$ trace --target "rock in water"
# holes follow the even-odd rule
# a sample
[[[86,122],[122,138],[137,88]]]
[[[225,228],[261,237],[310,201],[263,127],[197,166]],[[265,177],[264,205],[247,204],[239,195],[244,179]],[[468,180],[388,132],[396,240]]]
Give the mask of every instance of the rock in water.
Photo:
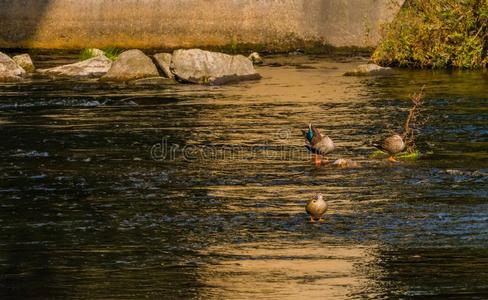
[[[176,50],[173,54],[171,66],[172,71],[176,78],[184,82],[203,84],[210,84],[217,85],[246,80],[253,80],[261,78],[254,68],[252,62],[247,58],[241,55],[237,55],[233,56],[221,53],[205,51],[198,49],[192,49],[188,50]]]
[[[0,52],[0,82],[3,81],[17,81],[21,80],[24,75],[26,74],[26,71],[21,67],[12,59],[4,53]]]
[[[169,78],[161,77],[149,77],[145,78],[134,80],[128,82],[129,85],[144,86],[152,86],[167,85],[171,85],[176,84],[178,83],[174,80]]]
[[[155,65],[149,57],[145,55],[142,51],[135,49],[124,52],[120,54],[118,58],[112,65],[108,73],[101,78],[102,81],[108,81],[123,82],[149,77],[156,77],[160,75]]]
[[[17,55],[12,57],[12,61],[13,59],[17,64],[18,65],[23,68],[26,72],[30,73],[34,72],[35,68],[32,60],[29,54],[20,54],[22,55]]]
[[[112,65],[112,61],[105,56],[101,55],[79,62],[71,64],[65,65],[60,66],[48,69],[42,69],[37,71],[41,74],[47,75],[55,77],[99,77],[105,75],[108,71]]]
[[[173,79],[175,77],[174,76],[171,71],[170,66],[172,59],[172,54],[168,53],[160,53],[153,55],[154,59],[159,67],[162,71],[165,77]]]
[[[254,52],[250,54],[248,58],[256,65],[263,64],[263,60],[259,54],[260,53]]]
[[[331,164],[334,166],[342,168],[355,168],[359,167],[359,164],[356,162],[350,159],[345,159],[341,158],[336,160]]]
[[[378,75],[388,75],[393,73],[392,69],[388,67],[382,67],[378,65],[374,64],[362,64],[364,65],[359,65],[355,70],[348,72],[345,73],[344,76],[359,76]]]

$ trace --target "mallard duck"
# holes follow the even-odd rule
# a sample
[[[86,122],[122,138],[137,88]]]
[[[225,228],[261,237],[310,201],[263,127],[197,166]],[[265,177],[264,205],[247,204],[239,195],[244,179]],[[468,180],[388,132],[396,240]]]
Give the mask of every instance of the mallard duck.
[[[395,155],[403,151],[406,145],[403,139],[400,135],[396,134],[391,136],[390,136],[380,141],[374,142],[373,141],[372,145],[380,150],[385,152],[389,154],[390,155],[388,159],[389,161],[396,162],[394,155]]]
[[[305,208],[307,213],[310,215],[310,222],[314,223],[317,218],[319,222],[323,222],[322,216],[324,215],[327,210],[328,206],[328,205],[323,199],[323,194],[319,193],[316,198],[317,199],[313,199],[309,200]]]
[[[322,162],[321,157],[333,151],[335,147],[334,143],[328,136],[324,136],[319,130],[310,124],[308,130],[302,130],[305,136],[308,143],[310,143],[306,147],[313,155],[314,162],[316,166],[320,166]]]

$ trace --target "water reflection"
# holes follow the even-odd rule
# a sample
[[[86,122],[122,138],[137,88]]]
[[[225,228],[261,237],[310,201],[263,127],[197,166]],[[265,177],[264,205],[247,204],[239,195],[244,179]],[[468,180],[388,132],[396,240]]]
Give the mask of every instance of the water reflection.
[[[202,289],[201,297],[208,298],[242,299],[255,297],[275,299],[277,298],[290,299],[296,298],[298,294],[302,297],[313,298],[341,299],[347,296],[362,294],[361,291],[368,281],[357,268],[357,264],[363,264],[369,261],[368,249],[361,247],[348,248],[339,246],[322,239],[307,241],[300,245],[292,243],[279,243],[265,242],[256,244],[225,245],[218,248],[209,248],[206,254],[211,256],[216,254],[227,256],[224,261],[207,265],[199,270],[199,276],[204,280],[207,287]],[[217,293],[214,287],[220,287]]]
[[[481,298],[487,287],[483,280],[487,262],[488,218],[487,196],[488,166],[486,146],[488,142],[487,74],[472,72],[399,71],[392,77],[358,78],[340,76],[362,60],[342,60],[315,57],[273,58],[259,70],[265,78],[261,81],[221,87],[183,86],[155,89],[103,85],[93,82],[53,82],[37,79],[22,85],[5,85],[0,88],[0,275],[0,295],[4,298],[182,298],[294,298],[301,294],[311,298],[424,297]],[[419,140],[423,152],[433,151],[417,162],[389,163],[368,157],[372,150],[363,144],[383,131],[399,129],[408,106],[407,96],[425,83],[428,94],[426,112],[432,117]],[[301,129],[311,120],[334,139],[339,148],[330,158],[352,157],[362,165],[357,169],[313,168],[308,158],[298,155],[282,159],[283,150],[302,149]],[[164,138],[171,145],[202,147],[238,146],[244,154],[238,159],[176,159],[155,161],[151,159],[150,148]],[[325,225],[309,225],[303,208],[305,201],[319,191],[325,193],[330,208]],[[448,275],[434,276],[448,270]]]

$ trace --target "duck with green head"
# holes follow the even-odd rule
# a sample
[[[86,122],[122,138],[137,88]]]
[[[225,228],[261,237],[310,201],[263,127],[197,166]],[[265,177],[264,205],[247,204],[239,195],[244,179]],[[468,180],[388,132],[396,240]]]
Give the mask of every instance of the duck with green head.
[[[316,167],[321,166],[322,162],[327,163],[327,161],[322,161],[323,156],[327,155],[335,149],[335,146],[333,142],[329,137],[324,135],[315,127],[310,123],[308,130],[302,130],[305,136],[308,143],[306,147],[313,155],[313,160]]]

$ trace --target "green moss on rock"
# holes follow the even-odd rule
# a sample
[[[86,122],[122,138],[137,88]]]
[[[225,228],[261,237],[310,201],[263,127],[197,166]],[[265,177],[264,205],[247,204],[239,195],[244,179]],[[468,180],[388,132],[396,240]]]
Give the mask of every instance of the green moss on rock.
[[[419,150],[416,150],[412,151],[408,151],[402,152],[396,155],[395,158],[397,158],[405,160],[418,160],[422,155]],[[388,157],[388,154],[380,150],[376,150],[376,151],[372,153],[369,157],[372,158],[384,158]]]

